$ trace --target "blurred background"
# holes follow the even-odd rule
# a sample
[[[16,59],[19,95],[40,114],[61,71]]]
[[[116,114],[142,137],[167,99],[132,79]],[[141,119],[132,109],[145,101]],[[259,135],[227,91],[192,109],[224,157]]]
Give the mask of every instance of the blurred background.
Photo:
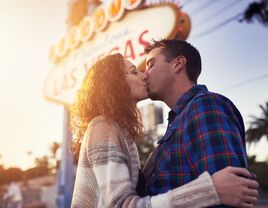
[[[51,45],[67,32],[70,25],[75,25],[87,11],[87,5],[95,1],[79,0],[23,0],[0,0],[0,93],[1,97],[0,124],[0,207],[6,207],[3,197],[11,181],[16,182],[21,189],[24,207],[56,207],[56,198],[62,191],[57,184],[57,177],[60,167],[60,163],[64,154],[62,147],[65,136],[64,116],[66,115],[63,105],[51,102],[45,99],[43,93],[45,80],[52,66],[48,56]],[[206,84],[210,91],[221,93],[231,99],[238,108],[243,116],[247,132],[247,148],[250,170],[254,171],[260,184],[260,199],[256,207],[267,207],[268,189],[268,50],[268,2],[264,0],[182,0],[173,2],[191,17],[191,30],[187,40],[200,50],[203,62],[203,70],[199,82]],[[160,102],[153,103],[147,99],[139,104],[143,117],[147,138],[146,142],[139,145],[140,156],[143,163],[152,149],[156,141],[165,131],[168,108]],[[159,4],[159,1],[147,1],[147,3]]]

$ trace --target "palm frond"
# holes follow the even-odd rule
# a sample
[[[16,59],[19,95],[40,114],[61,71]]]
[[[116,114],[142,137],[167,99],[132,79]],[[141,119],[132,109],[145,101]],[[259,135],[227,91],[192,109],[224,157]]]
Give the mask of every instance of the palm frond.
[[[261,109],[262,113],[260,117],[252,116],[250,116],[252,120],[250,121],[250,125],[247,131],[246,132],[246,140],[250,143],[248,144],[255,143],[261,140],[262,137],[266,137],[266,138],[268,142],[268,102],[266,102],[265,105],[259,105],[259,106]]]

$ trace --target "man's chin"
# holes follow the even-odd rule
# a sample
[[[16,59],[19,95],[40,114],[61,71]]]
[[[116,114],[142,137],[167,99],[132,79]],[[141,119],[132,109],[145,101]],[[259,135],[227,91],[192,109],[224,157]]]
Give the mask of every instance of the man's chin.
[[[158,96],[156,95],[157,94],[149,91],[148,92],[148,97],[152,100],[159,100]]]

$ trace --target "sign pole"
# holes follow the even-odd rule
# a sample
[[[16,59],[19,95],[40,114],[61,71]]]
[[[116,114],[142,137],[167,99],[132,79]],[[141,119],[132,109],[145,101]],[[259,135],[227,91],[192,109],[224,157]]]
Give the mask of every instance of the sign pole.
[[[58,208],[70,208],[71,206],[72,197],[74,184],[74,159],[73,155],[70,150],[70,146],[72,138],[71,131],[70,133],[69,126],[69,113],[68,109],[64,106],[64,118],[63,133],[62,150],[62,154],[60,166],[60,170],[57,173],[57,194],[56,203]]]

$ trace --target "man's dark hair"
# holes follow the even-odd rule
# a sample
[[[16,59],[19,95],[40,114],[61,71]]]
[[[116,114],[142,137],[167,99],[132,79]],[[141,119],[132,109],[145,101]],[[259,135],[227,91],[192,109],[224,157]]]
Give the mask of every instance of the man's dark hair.
[[[147,54],[152,50],[156,48],[161,48],[164,56],[165,56],[167,62],[171,61],[178,56],[181,55],[185,57],[187,61],[186,64],[186,72],[188,76],[189,79],[196,84],[197,84],[197,80],[201,72],[202,65],[201,62],[201,57],[198,50],[189,43],[183,40],[179,39],[163,39],[158,41],[154,40],[144,49]]]

